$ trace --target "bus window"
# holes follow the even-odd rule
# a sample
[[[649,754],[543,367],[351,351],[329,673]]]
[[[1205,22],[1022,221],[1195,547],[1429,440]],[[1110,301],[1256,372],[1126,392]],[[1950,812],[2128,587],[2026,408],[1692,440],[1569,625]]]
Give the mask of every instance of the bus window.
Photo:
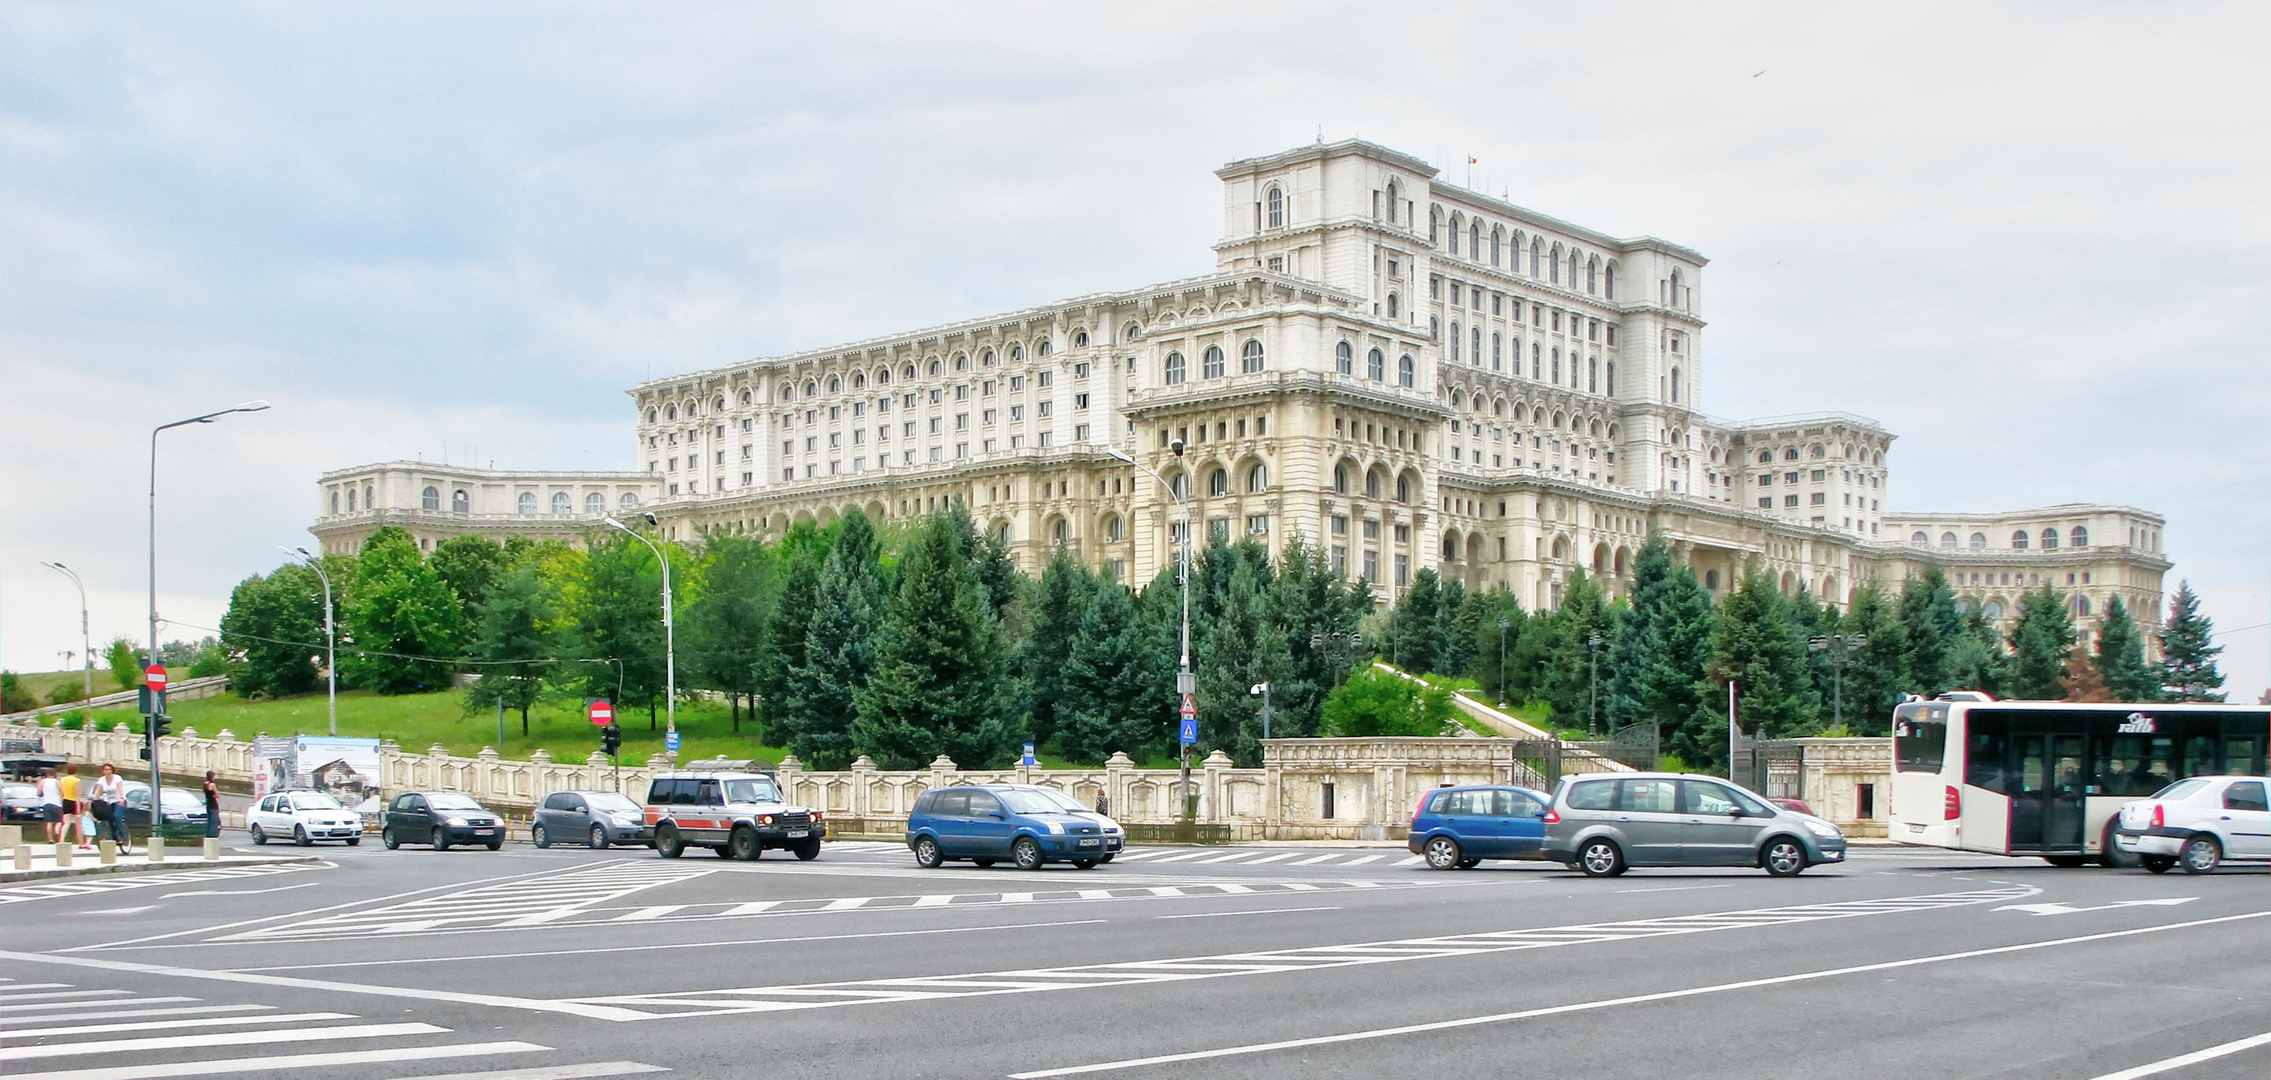
[[[1969,733],[1966,757],[1966,784],[2002,794],[2009,794],[2004,772],[2008,736],[2002,725],[1996,724],[1989,730],[1974,730]]]
[[[1894,741],[1897,771],[1936,773],[1941,770],[1944,758],[1947,727],[1945,720],[1903,715],[1895,718]]]
[[[2218,740],[2211,736],[2194,736],[2185,740],[2185,762],[2187,767],[2182,776],[2220,775],[2223,771],[2219,753]]]
[[[2225,750],[2223,771],[2225,775],[2251,775],[2256,760],[2255,741],[2252,737],[2226,737],[2224,741]]]

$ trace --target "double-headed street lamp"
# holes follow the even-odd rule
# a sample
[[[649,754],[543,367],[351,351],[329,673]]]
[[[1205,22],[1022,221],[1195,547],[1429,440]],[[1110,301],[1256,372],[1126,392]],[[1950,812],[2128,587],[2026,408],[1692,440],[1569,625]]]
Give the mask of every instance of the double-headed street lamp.
[[[83,582],[75,572],[59,562],[44,561],[40,564],[70,577],[78,589],[81,601],[82,617],[82,654],[84,658],[84,701],[91,701],[92,667],[91,639],[89,635],[89,621],[87,600]]]
[[[317,573],[324,589],[325,627],[327,642],[326,660],[329,719],[329,731],[332,736],[337,736],[336,693],[336,638],[332,592],[328,577],[317,558],[303,548],[278,548],[302,562]]]
[[[1833,666],[1833,723],[1842,727],[1842,670],[1851,652],[1865,647],[1868,642],[1867,636],[1860,634],[1814,635],[1809,641],[1809,651],[1827,653]]]
[[[643,535],[633,530],[612,516],[603,516],[603,523],[622,532],[647,545],[661,562],[663,617],[666,634],[666,730],[674,734],[675,678],[674,630],[673,603],[669,561],[660,547]],[[658,520],[654,514],[648,512],[644,516],[649,526],[658,526]]]
[[[155,569],[156,559],[155,525],[158,435],[166,430],[197,424],[209,424],[226,415],[262,411],[272,407],[266,400],[253,400],[225,409],[161,425],[153,429],[151,438],[148,536],[149,544],[149,663],[156,664],[159,653],[157,598]],[[157,835],[156,825],[163,807],[159,741],[154,730],[149,741],[151,778],[151,812],[153,816],[153,837]],[[153,698],[153,708],[158,702]]]
[[[1116,447],[1106,446],[1106,453],[1123,462],[1134,466],[1152,475],[1179,504],[1182,516],[1180,575],[1182,590],[1181,642],[1177,689],[1179,695],[1188,697],[1195,692],[1195,678],[1190,661],[1190,586],[1192,523],[1187,490],[1180,489],[1155,470],[1139,462],[1126,452]],[[1186,817],[1191,812],[1190,745],[1185,743],[1180,746],[1180,790]],[[1178,437],[1170,442],[1170,448],[1178,460],[1184,454],[1185,443]]]

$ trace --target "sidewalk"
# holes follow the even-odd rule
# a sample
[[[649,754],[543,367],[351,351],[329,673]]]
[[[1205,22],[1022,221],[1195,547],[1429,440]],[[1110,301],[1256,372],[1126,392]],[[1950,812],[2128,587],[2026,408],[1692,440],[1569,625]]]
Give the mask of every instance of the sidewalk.
[[[168,845],[164,862],[151,862],[144,846],[131,853],[118,855],[114,864],[102,865],[98,851],[74,851],[70,867],[58,867],[52,844],[25,845],[31,853],[28,869],[18,869],[14,850],[0,851],[0,883],[34,882],[97,875],[176,871],[205,868],[322,861],[320,856],[251,854],[237,849],[223,848],[218,858],[207,860],[199,848]]]

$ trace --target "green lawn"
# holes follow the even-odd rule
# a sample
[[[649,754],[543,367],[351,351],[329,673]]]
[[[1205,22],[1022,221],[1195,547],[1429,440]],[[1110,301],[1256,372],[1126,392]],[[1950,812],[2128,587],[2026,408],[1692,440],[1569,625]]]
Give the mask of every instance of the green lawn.
[[[422,753],[438,742],[453,755],[470,757],[493,745],[504,758],[525,760],[538,748],[548,749],[555,761],[581,761],[599,747],[598,729],[586,721],[580,701],[538,705],[530,710],[529,735],[522,736],[518,712],[507,711],[504,742],[499,746],[494,709],[465,717],[460,693],[383,696],[344,690],[338,698],[340,736],[392,738],[406,751]],[[169,703],[176,733],[190,727],[207,738],[226,728],[242,741],[258,735],[328,734],[326,696],[316,694],[253,702],[230,696]],[[676,716],[681,735],[680,760],[756,757],[778,762],[785,751],[760,745],[751,736],[758,726],[744,719],[743,735],[735,736],[728,710],[722,704],[681,704]],[[660,711],[651,732],[644,710],[620,713],[623,764],[640,764],[664,746]],[[131,709],[99,710],[95,718],[101,727],[137,722]]]
[[[82,685],[84,675],[82,671],[74,669],[69,671],[18,673],[19,683],[37,696],[42,705],[47,704],[50,695],[57,686],[68,683],[76,687]],[[118,692],[119,688],[113,680],[108,669],[98,664],[93,673],[93,694],[97,696]]]

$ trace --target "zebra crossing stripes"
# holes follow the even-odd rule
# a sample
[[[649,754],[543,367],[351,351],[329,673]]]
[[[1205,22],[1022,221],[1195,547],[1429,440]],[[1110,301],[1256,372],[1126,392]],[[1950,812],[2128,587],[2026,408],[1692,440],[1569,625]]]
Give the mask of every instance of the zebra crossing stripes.
[[[207,1004],[190,1006],[51,1015],[32,1022],[16,1018],[0,1036],[0,1065],[12,1080],[149,1080],[153,1078],[288,1074],[295,1070],[324,1070],[327,1077],[393,1075],[400,1063],[457,1059],[502,1058],[549,1052],[551,1047],[523,1041],[451,1041],[452,1029],[419,1021],[372,1021],[340,1012],[282,1012],[263,1004]],[[498,1072],[456,1074],[459,1080],[569,1080],[668,1071],[645,1063],[618,1061],[552,1065]],[[122,990],[74,987],[128,1005],[199,1000],[180,997],[141,997]],[[169,1019],[111,1022],[115,1017],[169,1014]],[[0,993],[12,989],[51,984],[0,984]],[[295,1044],[322,1044],[305,1052],[294,1052]]]
[[[584,1003],[646,1011],[659,1017],[768,1012],[1119,986],[1341,968],[1384,963],[1447,958],[1878,915],[1910,913],[2006,901],[2040,892],[2024,886],[1615,922],[1173,958],[1145,961],[906,978],[691,991],[576,999]]]
[[[499,882],[309,919],[250,929],[224,936],[218,940],[261,941],[328,939],[373,935],[424,933],[468,928],[537,926],[559,922],[599,905],[646,890],[715,873],[715,868],[654,860],[625,860],[559,873]]]
[[[117,874],[0,888],[0,904],[6,904],[160,886],[221,881],[331,868],[334,864],[317,861],[302,861],[211,868],[176,872]]]
[[[1188,863],[1193,866],[1212,866],[1227,865],[1256,866],[1281,863],[1286,867],[1355,867],[1384,862],[1397,867],[1419,865],[1425,860],[1416,855],[1359,849],[1318,853],[1302,849],[1288,851],[1253,848],[1226,850],[1218,848],[1134,848],[1121,852],[1114,863],[1143,861],[1150,865]]]

